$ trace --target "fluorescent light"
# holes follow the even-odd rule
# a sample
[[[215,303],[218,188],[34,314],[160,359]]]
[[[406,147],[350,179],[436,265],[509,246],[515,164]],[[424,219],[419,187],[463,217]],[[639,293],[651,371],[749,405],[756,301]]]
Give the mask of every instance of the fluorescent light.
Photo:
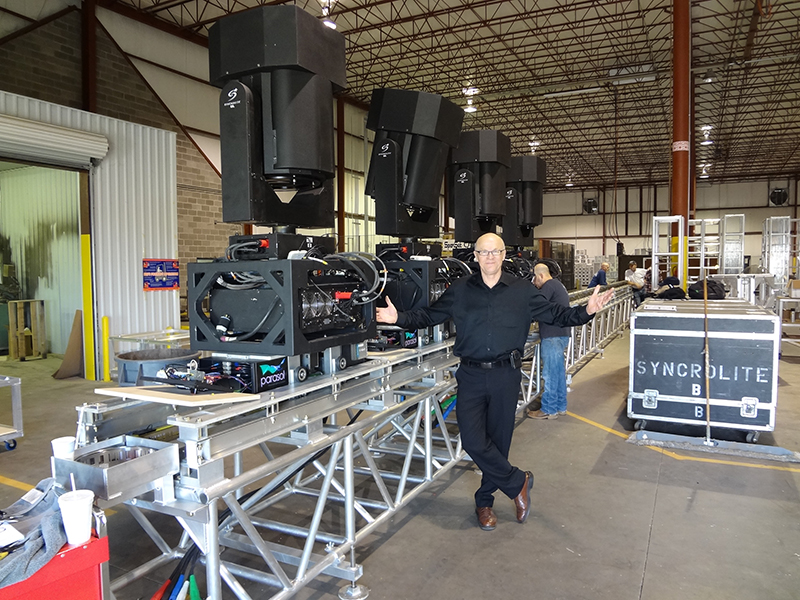
[[[618,68],[620,69],[610,69],[608,74],[611,79],[611,85],[622,85],[654,81],[656,77],[652,63],[637,66]]]
[[[595,87],[591,88],[581,88],[543,94],[543,98],[552,98],[564,96],[574,95],[597,92],[602,90],[602,87]]]
[[[637,77],[635,78],[617,79],[611,81],[611,85],[623,85],[654,81],[656,80],[655,75],[646,75],[648,76]]]

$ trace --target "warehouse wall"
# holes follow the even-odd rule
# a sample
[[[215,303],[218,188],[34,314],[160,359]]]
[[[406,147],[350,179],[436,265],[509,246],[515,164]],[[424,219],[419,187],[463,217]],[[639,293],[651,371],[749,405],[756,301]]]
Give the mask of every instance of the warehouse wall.
[[[219,256],[223,251],[230,235],[241,233],[241,226],[221,223],[221,189],[219,176],[144,79],[126,58],[102,26],[98,28],[98,92],[97,96],[98,114],[174,132],[177,137],[178,255],[181,268],[181,296],[186,294],[186,264],[198,257]],[[23,35],[0,44],[0,89],[11,92],[76,108],[81,108],[80,13],[76,10]]]
[[[544,223],[535,229],[535,237],[542,239],[553,239],[574,244],[578,250],[586,250],[589,257],[616,253],[616,238],[623,242],[626,253],[633,254],[640,250],[649,252],[651,245],[653,215],[668,216],[670,198],[667,186],[636,186],[617,190],[615,207],[613,190],[590,190],[571,192],[552,192],[544,195]],[[767,217],[781,216],[798,217],[798,194],[796,181],[783,179],[719,184],[698,183],[696,195],[696,219],[719,218],[727,214],[745,214],[745,254],[751,256],[753,265],[759,265],[763,222]],[[789,202],[782,207],[770,205],[768,199],[769,191],[777,186],[789,188]],[[600,215],[583,215],[582,204],[583,198],[598,198]]]

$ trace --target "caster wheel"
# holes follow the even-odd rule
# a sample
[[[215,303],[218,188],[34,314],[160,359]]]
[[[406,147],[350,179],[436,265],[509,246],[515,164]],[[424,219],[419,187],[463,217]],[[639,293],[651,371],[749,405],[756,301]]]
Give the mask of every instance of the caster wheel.
[[[295,372],[295,376],[297,381],[299,382],[303,382],[307,379],[308,375],[308,370],[304,367],[298,367]]]
[[[339,371],[343,370],[347,368],[348,364],[347,358],[343,356],[340,356],[337,360],[337,366]]]
[[[444,330],[443,335],[443,339],[447,340],[448,339],[450,338],[450,331],[448,330]]]
[[[647,425],[647,421],[645,420],[636,420],[633,425],[635,430],[641,430],[645,429]]]
[[[746,441],[749,443],[756,443],[758,440],[760,432],[754,431],[752,431],[747,433],[746,437]]]
[[[17,446],[17,441],[15,440],[5,441],[5,446],[7,450],[14,450]]]

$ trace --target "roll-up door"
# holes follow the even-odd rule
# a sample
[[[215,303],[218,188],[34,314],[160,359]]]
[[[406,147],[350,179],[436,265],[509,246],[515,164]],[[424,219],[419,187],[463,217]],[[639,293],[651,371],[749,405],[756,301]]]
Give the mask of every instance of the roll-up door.
[[[92,164],[106,156],[109,146],[105,136],[98,134],[0,114],[0,157],[76,168],[87,168]]]

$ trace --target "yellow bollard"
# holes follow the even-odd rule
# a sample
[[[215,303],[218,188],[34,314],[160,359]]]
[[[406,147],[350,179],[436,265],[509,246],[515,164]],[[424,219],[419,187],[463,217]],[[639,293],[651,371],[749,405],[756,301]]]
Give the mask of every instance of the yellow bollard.
[[[109,341],[110,343],[109,334],[109,319],[106,315],[101,318],[101,336],[104,350],[103,355],[103,382],[111,382],[110,369],[110,361],[109,352],[110,348]]]

